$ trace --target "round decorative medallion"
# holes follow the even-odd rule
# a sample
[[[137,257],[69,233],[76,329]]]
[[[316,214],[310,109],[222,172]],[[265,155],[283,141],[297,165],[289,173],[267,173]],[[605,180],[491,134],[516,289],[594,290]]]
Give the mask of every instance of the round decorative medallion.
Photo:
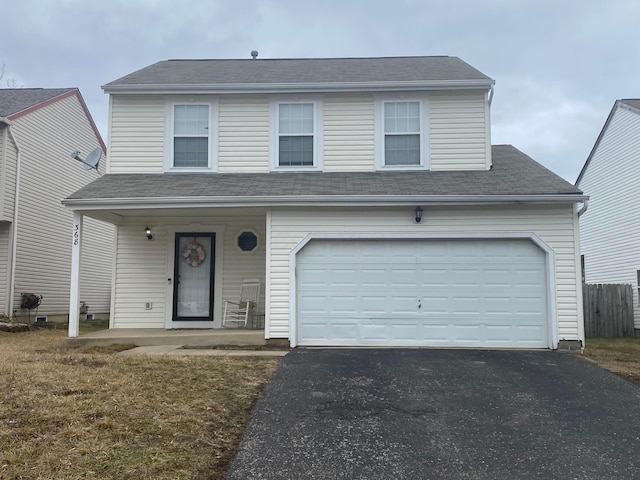
[[[186,263],[192,267],[197,267],[201,265],[204,261],[206,257],[205,251],[202,245],[195,241],[193,241],[188,243],[182,250],[181,254],[185,263]]]

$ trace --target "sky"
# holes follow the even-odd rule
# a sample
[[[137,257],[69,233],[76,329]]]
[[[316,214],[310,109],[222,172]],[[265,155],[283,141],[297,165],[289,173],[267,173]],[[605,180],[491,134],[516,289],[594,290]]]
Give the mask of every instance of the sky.
[[[640,0],[619,0],[353,0],[20,0],[5,3],[0,10],[0,61],[6,65],[0,87],[6,88],[8,79],[12,85],[34,88],[78,87],[105,141],[108,129],[108,98],[100,86],[160,60],[183,58],[250,58],[251,50],[259,50],[259,58],[308,58],[442,55],[457,56],[496,81],[491,111],[493,144],[512,144],[573,184],[595,142],[616,99],[640,97]]]

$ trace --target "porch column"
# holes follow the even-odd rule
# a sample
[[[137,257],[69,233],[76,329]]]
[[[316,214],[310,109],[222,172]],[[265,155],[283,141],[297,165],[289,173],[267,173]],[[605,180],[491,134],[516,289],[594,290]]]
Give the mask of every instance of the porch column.
[[[68,337],[77,337],[79,334],[79,315],[80,275],[81,251],[82,238],[83,216],[81,212],[73,211],[72,247],[71,280],[70,293],[69,316],[69,328]]]

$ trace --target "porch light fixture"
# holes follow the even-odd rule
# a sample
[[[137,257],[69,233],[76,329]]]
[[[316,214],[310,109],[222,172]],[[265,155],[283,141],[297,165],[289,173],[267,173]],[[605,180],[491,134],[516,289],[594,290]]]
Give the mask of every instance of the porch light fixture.
[[[415,210],[415,221],[416,223],[420,223],[422,219],[422,213],[423,211],[421,207],[419,205]]]
[[[153,236],[151,232],[151,230],[149,226],[145,226],[145,231],[146,237],[148,240],[152,240]]]

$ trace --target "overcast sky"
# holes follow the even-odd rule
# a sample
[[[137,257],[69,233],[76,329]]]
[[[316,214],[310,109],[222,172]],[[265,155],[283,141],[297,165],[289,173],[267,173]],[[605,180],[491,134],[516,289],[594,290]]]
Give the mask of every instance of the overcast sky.
[[[640,98],[640,0],[386,0],[319,0],[249,0],[23,0],[4,3],[0,10],[0,60],[7,65],[3,88],[8,77],[24,87],[78,87],[106,142],[107,132],[108,98],[100,86],[157,61],[178,58],[250,58],[250,50],[258,49],[260,58],[434,55],[457,56],[497,81],[492,108],[492,144],[512,144],[571,182],[575,180],[617,98]]]

